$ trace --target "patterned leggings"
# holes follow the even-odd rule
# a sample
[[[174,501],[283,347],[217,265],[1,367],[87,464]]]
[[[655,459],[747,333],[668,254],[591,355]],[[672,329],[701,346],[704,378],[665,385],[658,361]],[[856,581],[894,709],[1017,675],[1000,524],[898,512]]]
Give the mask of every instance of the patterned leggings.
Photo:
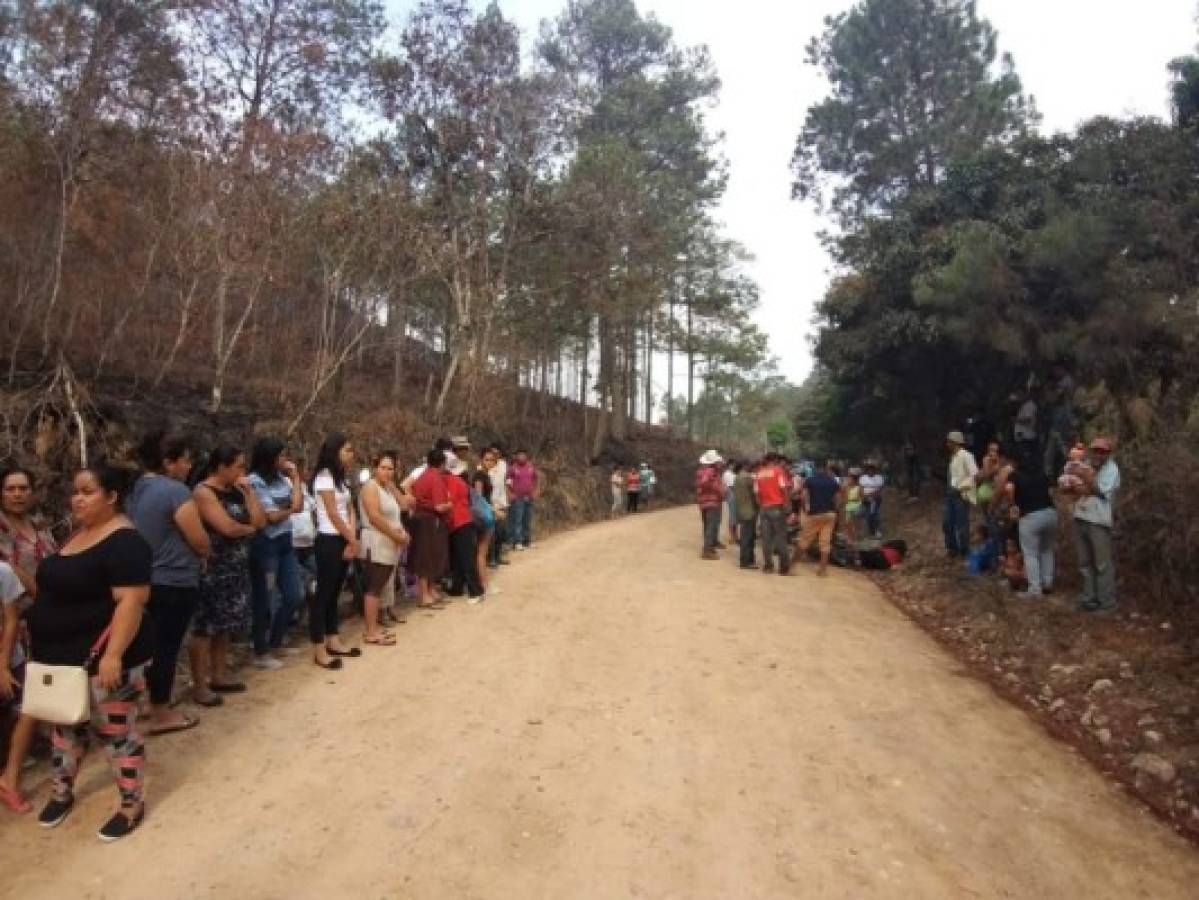
[[[128,807],[140,805],[143,797],[145,750],[136,726],[138,708],[146,689],[144,665],[124,671],[121,686],[111,691],[102,688],[97,677],[91,679],[92,703],[92,720],[76,725],[54,726],[52,733],[53,797],[66,802],[73,796],[73,786],[93,733],[103,743],[115,772],[122,805]]]

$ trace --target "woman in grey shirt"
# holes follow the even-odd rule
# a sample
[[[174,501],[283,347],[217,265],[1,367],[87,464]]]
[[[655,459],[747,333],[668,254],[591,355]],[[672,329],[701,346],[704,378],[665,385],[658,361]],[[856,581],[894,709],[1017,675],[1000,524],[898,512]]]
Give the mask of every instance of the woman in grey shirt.
[[[196,607],[201,561],[210,553],[210,543],[191,493],[185,484],[192,468],[191,448],[185,439],[167,436],[162,430],[147,434],[136,451],[144,472],[135,484],[126,505],[126,513],[153,550],[150,595],[146,609],[154,640],[153,660],[147,676],[151,707],[147,732],[152,735],[188,729],[198,724],[196,719],[170,708],[179,651]]]

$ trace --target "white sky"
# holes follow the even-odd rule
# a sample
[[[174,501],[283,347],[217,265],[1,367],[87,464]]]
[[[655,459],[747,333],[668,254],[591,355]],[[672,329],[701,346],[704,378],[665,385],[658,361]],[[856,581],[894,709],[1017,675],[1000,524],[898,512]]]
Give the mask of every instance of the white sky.
[[[720,103],[710,117],[712,127],[725,132],[731,182],[720,212],[730,236],[747,246],[756,258],[749,271],[761,286],[762,302],[756,320],[768,333],[782,373],[799,383],[811,367],[808,339],[814,306],[829,282],[831,265],[816,235],[827,223],[809,206],[791,200],[789,160],[807,108],[826,96],[826,86],[817,71],[803,64],[803,48],[822,28],[823,17],[852,7],[852,0],[637,0],[639,9],[671,27],[681,45],[707,44],[723,83]],[[999,33],[1000,52],[1011,52],[1027,92],[1035,95],[1045,131],[1068,129],[1097,114],[1167,116],[1167,61],[1193,51],[1199,39],[1195,22],[1196,0],[979,0],[980,15],[988,17]],[[500,0],[500,7],[532,38],[541,19],[554,17],[564,5],[563,0]],[[412,2],[388,0],[395,20]]]

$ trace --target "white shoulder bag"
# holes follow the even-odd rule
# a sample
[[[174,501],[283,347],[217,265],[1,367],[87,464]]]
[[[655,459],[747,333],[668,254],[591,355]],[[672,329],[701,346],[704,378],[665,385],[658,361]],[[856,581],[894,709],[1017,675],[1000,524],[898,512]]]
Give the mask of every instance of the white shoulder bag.
[[[21,712],[37,720],[59,725],[75,725],[89,720],[91,713],[91,690],[89,670],[109,637],[111,626],[100,635],[82,666],[48,665],[30,661],[26,665]]]

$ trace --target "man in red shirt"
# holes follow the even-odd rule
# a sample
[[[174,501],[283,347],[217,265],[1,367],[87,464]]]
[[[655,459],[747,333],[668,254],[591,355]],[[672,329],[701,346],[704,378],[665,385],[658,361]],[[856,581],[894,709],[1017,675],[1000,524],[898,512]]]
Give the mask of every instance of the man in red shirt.
[[[714,560],[719,558],[716,551],[719,543],[719,532],[724,491],[719,467],[723,460],[715,450],[709,450],[699,460],[700,467],[696,475],[696,489],[697,503],[700,509],[703,527],[703,547],[701,557],[706,560]]]
[[[787,520],[791,497],[792,480],[777,454],[769,452],[756,473],[754,487],[760,508],[761,535],[764,561],[763,572],[767,574],[774,572],[774,556],[778,555],[778,571],[782,576],[790,573],[790,551],[787,538]]]

